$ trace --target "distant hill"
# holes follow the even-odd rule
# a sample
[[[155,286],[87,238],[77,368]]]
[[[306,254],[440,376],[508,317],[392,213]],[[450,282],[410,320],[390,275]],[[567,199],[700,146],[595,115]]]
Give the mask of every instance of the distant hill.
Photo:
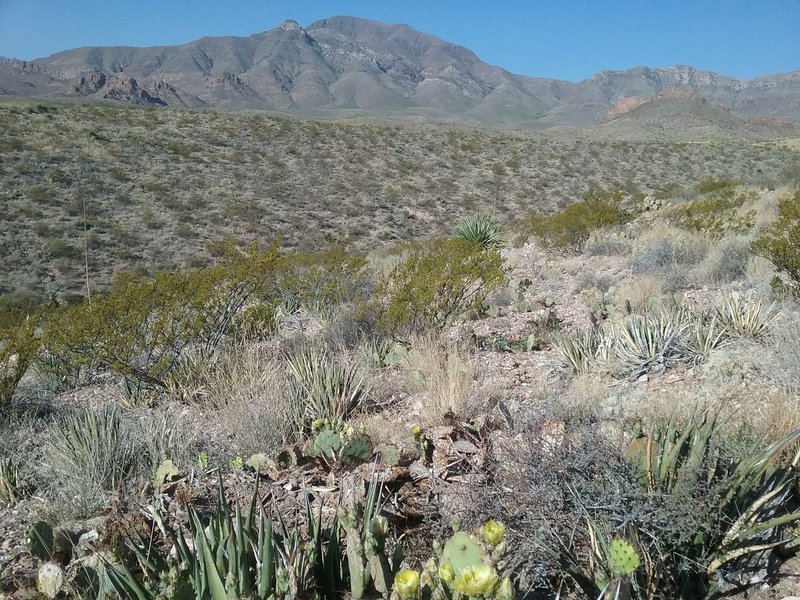
[[[581,129],[579,134],[585,138],[597,141],[610,141],[614,140],[641,141],[660,140],[666,142],[710,141],[775,139],[800,137],[800,124],[769,118],[740,117],[718,104],[687,90],[669,90],[649,99],[636,99],[628,104],[630,109],[618,106],[611,110],[608,121]]]
[[[687,90],[729,110],[731,116],[780,118],[800,121],[800,71],[746,81],[684,66],[664,68],[639,67],[623,71],[603,71],[580,83],[516,75],[480,60],[472,51],[402,25],[391,25],[352,17],[340,16],[318,21],[304,28],[291,19],[269,31],[245,37],[207,37],[182,45],[145,48],[123,47],[89,47],[70,50],[32,61],[0,61],[0,95],[23,97],[65,97],[116,100],[138,104],[239,109],[263,109],[306,115],[331,116],[359,115],[406,116],[500,128],[542,128],[552,126],[587,126],[604,122],[616,105],[634,104],[673,89]]]

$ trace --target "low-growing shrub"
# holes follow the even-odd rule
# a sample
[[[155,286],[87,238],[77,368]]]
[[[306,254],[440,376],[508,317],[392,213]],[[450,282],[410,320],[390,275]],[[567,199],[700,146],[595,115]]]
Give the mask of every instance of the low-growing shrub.
[[[664,213],[671,219],[674,224],[682,228],[701,232],[710,235],[720,236],[729,233],[744,233],[751,229],[755,222],[755,212],[751,211],[743,215],[738,214],[745,202],[752,199],[752,194],[744,191],[737,192],[733,187],[726,186],[689,202],[673,206]]]
[[[185,272],[159,272],[153,278],[124,274],[117,278],[108,294],[87,299],[82,304],[59,311],[48,319],[43,336],[44,345],[49,353],[74,364],[85,365],[98,361],[122,375],[133,389],[166,389],[170,374],[188,347],[196,347],[203,356],[211,356],[236,315],[249,299],[257,295],[269,283],[279,256],[275,248],[265,252],[252,247],[243,251],[230,247],[221,261],[213,267]]]
[[[37,328],[41,318],[41,313],[37,312],[30,316],[18,316],[18,322],[0,325],[0,410],[9,405],[19,383],[38,353],[40,344],[37,332]]]
[[[772,262],[778,270],[788,281],[777,277],[773,279],[773,287],[776,291],[783,292],[796,296],[800,296],[800,187],[792,197],[782,199],[779,203],[779,216],[776,222],[770,226],[752,243],[751,248],[753,252],[766,258]]]
[[[547,216],[537,215],[530,216],[524,226],[524,233],[534,235],[545,247],[580,252],[593,231],[606,227],[622,225],[627,219],[620,206],[618,197],[605,195],[591,195],[566,207],[559,213]]]
[[[733,282],[743,279],[747,274],[748,262],[750,255],[749,243],[745,237],[736,236],[723,239],[712,249],[704,262],[699,266],[699,274],[706,280],[716,284]]]
[[[407,258],[384,276],[378,286],[377,295],[384,303],[379,319],[381,328],[388,334],[404,337],[412,333],[431,330],[439,331],[469,310],[477,311],[482,307],[487,294],[504,283],[505,277],[502,255],[495,249],[486,249],[462,239],[437,239],[428,243],[414,246]]]

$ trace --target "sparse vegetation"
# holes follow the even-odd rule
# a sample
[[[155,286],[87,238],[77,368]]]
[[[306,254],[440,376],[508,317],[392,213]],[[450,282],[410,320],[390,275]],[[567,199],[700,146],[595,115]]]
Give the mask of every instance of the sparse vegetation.
[[[56,574],[57,597],[442,597],[512,599],[517,589],[546,598],[704,598],[756,593],[753,582],[797,559],[797,391],[800,387],[796,295],[776,299],[765,283],[776,268],[786,290],[797,286],[790,267],[797,192],[753,188],[759,177],[775,177],[797,153],[768,144],[687,144],[563,141],[540,135],[394,123],[304,121],[267,116],[41,103],[0,105],[4,165],[0,241],[9,251],[0,275],[0,540],[0,594],[35,587],[39,572]],[[517,248],[503,243],[505,228],[519,235]],[[89,278],[83,263],[85,205]],[[44,125],[60,125],[45,139]]]
[[[772,225],[757,239],[752,244],[753,251],[769,259],[788,281],[776,277],[773,281],[773,287],[776,291],[785,292],[796,296],[800,294],[800,188],[793,196],[780,201],[778,206],[779,214],[778,220]]]

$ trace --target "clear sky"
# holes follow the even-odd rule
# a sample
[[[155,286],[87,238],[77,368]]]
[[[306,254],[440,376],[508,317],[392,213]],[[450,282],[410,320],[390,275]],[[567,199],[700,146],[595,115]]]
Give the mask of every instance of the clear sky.
[[[0,0],[0,55],[29,60],[79,46],[108,45],[152,46],[184,43],[205,35],[246,35],[272,29],[289,17],[306,26],[318,19],[336,15],[350,15],[392,23],[405,23],[418,30],[470,48],[483,60],[516,73],[578,81],[602,69],[623,69],[639,65],[655,67],[683,64],[745,78],[800,69],[800,0],[461,0]]]

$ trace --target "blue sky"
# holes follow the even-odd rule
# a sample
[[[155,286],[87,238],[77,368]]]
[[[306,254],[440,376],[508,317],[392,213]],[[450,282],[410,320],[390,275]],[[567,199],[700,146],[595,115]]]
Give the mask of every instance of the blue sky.
[[[406,23],[419,30],[471,48],[481,59],[516,73],[579,81],[602,69],[623,69],[639,65],[664,66],[683,64],[745,78],[800,69],[800,0],[631,0],[627,1],[521,0],[282,0],[0,0],[0,56],[33,59],[78,46],[105,45],[147,46],[184,43],[205,35],[247,35],[273,28],[289,17],[305,26],[318,19],[343,14],[394,23]]]

